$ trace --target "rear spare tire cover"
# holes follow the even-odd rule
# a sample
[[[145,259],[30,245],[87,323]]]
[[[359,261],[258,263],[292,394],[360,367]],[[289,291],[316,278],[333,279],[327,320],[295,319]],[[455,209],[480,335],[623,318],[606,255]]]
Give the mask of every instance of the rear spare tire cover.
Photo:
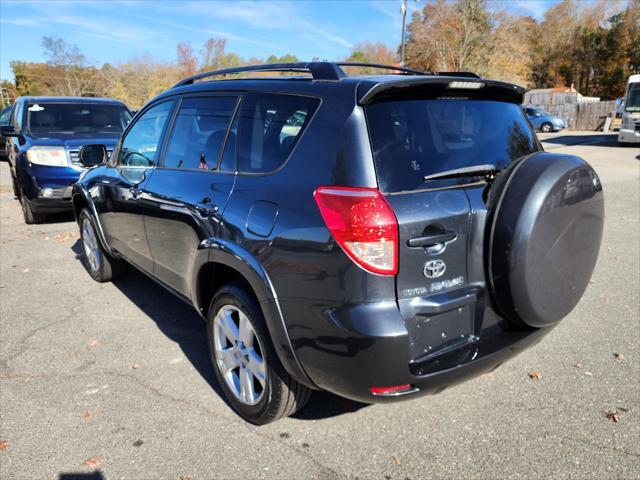
[[[488,274],[492,289],[492,297],[499,311],[509,320],[517,324],[543,328],[559,321],[576,306],[589,283],[597,258],[602,236],[604,219],[604,201],[601,183],[595,171],[583,160],[577,157],[540,152],[527,157],[507,172],[508,178],[495,187],[501,189],[494,205],[490,206],[488,249]]]

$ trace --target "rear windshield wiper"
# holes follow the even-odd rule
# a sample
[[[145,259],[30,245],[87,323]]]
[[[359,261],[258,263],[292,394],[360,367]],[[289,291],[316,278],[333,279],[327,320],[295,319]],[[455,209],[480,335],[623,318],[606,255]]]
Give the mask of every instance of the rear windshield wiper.
[[[477,165],[450,170],[428,175],[423,177],[424,181],[439,179],[444,179],[468,177],[486,175],[490,175],[497,172],[497,167],[492,164],[486,164],[482,165]]]

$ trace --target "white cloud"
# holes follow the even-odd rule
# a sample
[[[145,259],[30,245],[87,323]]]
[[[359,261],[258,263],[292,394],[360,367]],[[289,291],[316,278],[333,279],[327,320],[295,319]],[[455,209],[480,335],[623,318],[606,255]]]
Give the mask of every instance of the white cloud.
[[[0,23],[10,24],[18,26],[24,26],[35,27],[39,25],[41,23],[32,19],[26,18],[17,18],[15,19],[0,19]]]
[[[270,3],[264,2],[245,1],[241,2],[187,2],[181,5],[185,9],[196,14],[239,21],[253,27],[263,29],[284,29],[301,34],[301,30],[313,32],[328,41],[350,48],[354,45],[346,39],[324,28],[304,20],[304,14],[298,7],[301,3],[287,2]]]

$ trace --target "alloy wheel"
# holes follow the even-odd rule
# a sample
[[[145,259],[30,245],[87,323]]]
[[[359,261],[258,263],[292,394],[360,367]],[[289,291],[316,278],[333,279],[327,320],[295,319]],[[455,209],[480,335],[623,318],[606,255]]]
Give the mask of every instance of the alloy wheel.
[[[216,364],[229,388],[237,400],[246,405],[257,405],[264,395],[266,384],[266,362],[264,356],[264,351],[249,319],[241,310],[232,305],[224,305],[217,311],[214,321],[213,336]]]
[[[89,219],[85,217],[82,224],[82,237],[85,255],[92,271],[97,272],[100,266],[100,252],[94,230]]]

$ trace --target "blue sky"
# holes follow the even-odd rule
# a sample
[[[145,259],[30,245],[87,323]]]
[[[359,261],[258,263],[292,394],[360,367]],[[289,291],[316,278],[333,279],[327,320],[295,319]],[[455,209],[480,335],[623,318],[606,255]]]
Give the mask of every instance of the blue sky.
[[[9,64],[10,60],[43,61],[41,37],[47,35],[59,37],[70,43],[77,44],[92,64],[123,62],[132,57],[149,54],[161,60],[174,60],[177,42],[190,41],[196,53],[209,36],[227,38],[227,49],[245,57],[265,58],[272,53],[278,55],[293,53],[301,59],[310,59],[315,56],[332,60],[347,56],[353,45],[364,40],[381,41],[395,48],[401,35],[400,0],[232,1],[153,1],[149,0],[127,1],[110,0],[78,1],[24,1],[0,0],[0,79],[13,79]],[[559,0],[489,0],[490,8],[510,11],[542,18],[544,11]],[[409,0],[409,12],[422,8],[424,1]]]

